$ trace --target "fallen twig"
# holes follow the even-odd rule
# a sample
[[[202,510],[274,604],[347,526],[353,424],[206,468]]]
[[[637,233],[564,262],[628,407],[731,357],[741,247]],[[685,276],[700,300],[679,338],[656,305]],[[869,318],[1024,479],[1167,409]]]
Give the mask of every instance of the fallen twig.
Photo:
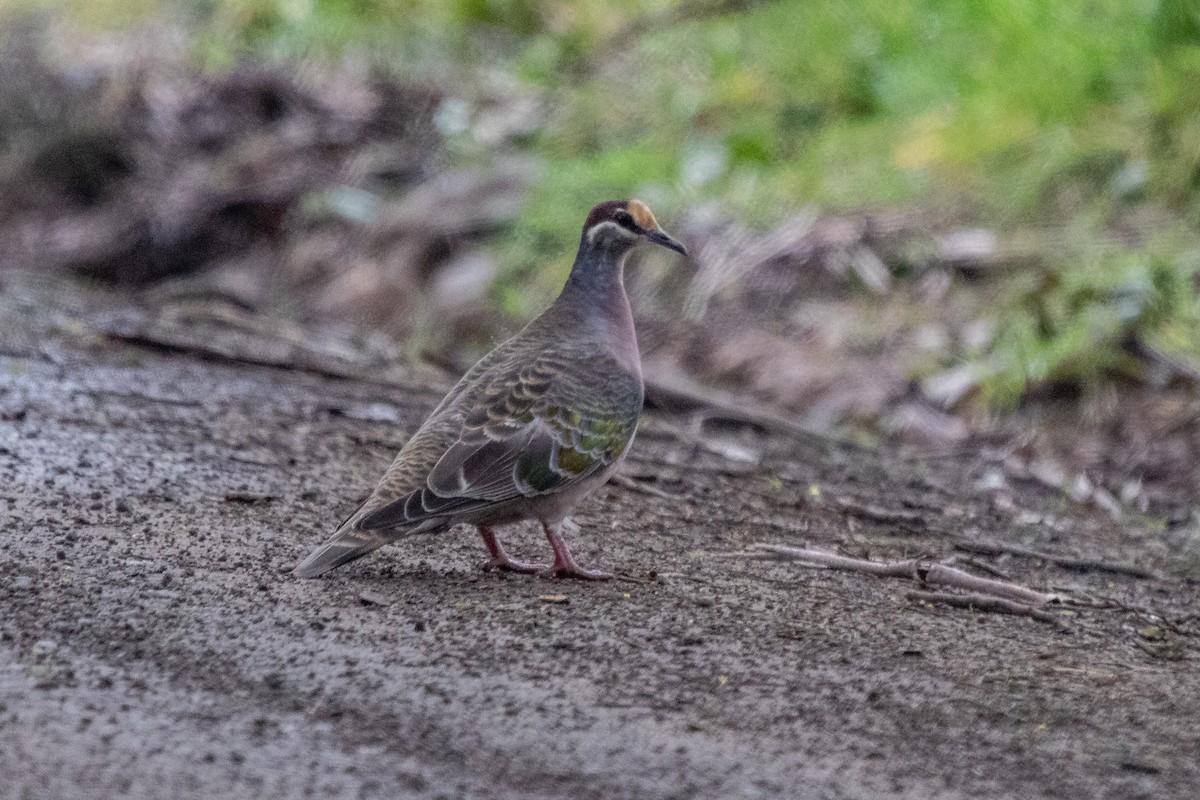
[[[836,501],[841,509],[854,516],[871,521],[889,524],[894,524],[918,531],[929,528],[925,515],[915,511],[892,509],[888,509],[877,505],[860,503],[848,498],[841,498]]]
[[[816,432],[769,409],[759,407],[743,398],[715,389],[704,387],[677,369],[663,365],[654,365],[654,369],[646,371],[651,376],[645,378],[645,391],[648,402],[667,411],[676,411],[684,408],[705,410],[711,419],[724,419],[756,426],[766,431],[779,433],[825,449],[832,447],[855,450],[862,449],[859,445]]]
[[[191,399],[156,396],[134,391],[121,391],[99,388],[87,388],[79,390],[79,394],[97,397],[109,397],[127,400],[133,400],[184,407],[200,408],[203,404],[199,401]]]
[[[1113,611],[1140,615],[1170,630],[1176,634],[1186,636],[1200,636],[1200,632],[1194,632],[1186,628],[1190,618],[1186,616],[1173,620],[1167,616],[1165,612],[1147,605],[1127,603],[1114,597],[1091,595],[1080,591],[1072,587],[1062,589],[1062,603],[1063,607],[1103,611]]]
[[[953,546],[959,550],[985,555],[997,555],[1006,554],[1042,560],[1066,569],[1083,572],[1097,571],[1148,579],[1160,579],[1157,574],[1151,571],[1134,565],[1120,564],[1091,559],[1052,554],[1018,546],[992,542],[982,542],[974,540],[956,539]]]
[[[993,566],[986,562],[963,555],[956,555],[947,560],[947,563],[952,564],[962,563],[1000,579],[1009,580],[1011,577],[1008,573]]]
[[[668,500],[678,500],[683,498],[683,495],[670,493],[640,480],[633,476],[618,473],[613,475],[610,479],[610,483],[638,492]]]
[[[911,591],[906,594],[906,599],[930,603],[939,603],[960,608],[1030,617],[1042,622],[1058,624],[1059,620],[1056,616],[1032,605],[984,594],[965,594],[919,591]]]
[[[1036,606],[1041,606],[1059,599],[1057,595],[1044,593],[1008,582],[979,577],[947,565],[923,559],[911,559],[894,562],[878,562],[844,556],[830,552],[772,544],[754,544],[740,556],[805,562],[833,569],[863,573],[886,577],[904,577],[914,579],[925,585],[942,585]]]
[[[266,328],[253,337],[238,330],[241,339],[232,341],[204,335],[202,327],[173,326],[162,320],[144,320],[118,320],[106,326],[102,331],[110,340],[169,353],[187,354],[227,363],[273,368],[337,379],[346,379],[391,388],[400,388],[423,393],[437,393],[440,387],[435,383],[413,381],[409,369],[397,363],[354,363],[318,348],[308,347],[293,337],[272,336]]]

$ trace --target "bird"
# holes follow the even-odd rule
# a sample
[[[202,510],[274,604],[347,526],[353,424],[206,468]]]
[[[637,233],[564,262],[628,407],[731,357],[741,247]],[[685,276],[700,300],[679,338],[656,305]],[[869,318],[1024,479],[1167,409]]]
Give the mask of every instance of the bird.
[[[485,568],[554,577],[602,580],[613,574],[580,566],[571,553],[562,531],[578,529],[568,518],[575,507],[610,478],[630,449],[643,404],[644,386],[632,312],[624,286],[624,263],[629,252],[642,241],[662,246],[687,257],[684,246],[665,232],[646,203],[633,199],[606,201],[595,206],[587,216],[572,269],[556,301],[518,333],[494,348],[469,369],[406,443],[371,494],[332,535],[293,570],[298,577],[313,578],[411,535],[441,533],[461,524],[475,525],[489,553]],[[535,519],[541,526],[554,554],[550,565],[520,561],[509,555],[495,532],[497,527]]]

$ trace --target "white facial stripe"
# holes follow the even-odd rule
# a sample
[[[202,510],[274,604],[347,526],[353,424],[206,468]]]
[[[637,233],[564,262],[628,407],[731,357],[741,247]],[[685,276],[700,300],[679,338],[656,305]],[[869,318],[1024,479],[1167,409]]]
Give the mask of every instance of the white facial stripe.
[[[617,231],[623,236],[630,239],[637,239],[637,234],[611,221],[606,220],[593,226],[588,232],[588,241],[593,243],[599,231],[603,229],[612,229]]]

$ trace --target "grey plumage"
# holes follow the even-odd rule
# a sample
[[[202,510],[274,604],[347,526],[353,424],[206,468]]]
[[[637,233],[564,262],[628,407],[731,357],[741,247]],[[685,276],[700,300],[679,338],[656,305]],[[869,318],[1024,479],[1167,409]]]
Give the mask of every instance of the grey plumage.
[[[492,526],[533,518],[542,524],[556,556],[549,573],[592,578],[608,576],[576,565],[559,530],[573,507],[609,477],[632,443],[642,403],[642,376],[630,309],[623,285],[623,260],[642,237],[683,252],[682,247],[661,230],[648,208],[638,201],[612,201],[598,205],[588,217],[571,275],[556,302],[515,336],[488,353],[464,375],[400,452],[372,494],[337,530],[332,538],[307,557],[294,571],[300,577],[315,577],[407,535],[442,531],[462,522],[478,525],[496,568],[533,571],[542,567],[511,560],[495,537]]]

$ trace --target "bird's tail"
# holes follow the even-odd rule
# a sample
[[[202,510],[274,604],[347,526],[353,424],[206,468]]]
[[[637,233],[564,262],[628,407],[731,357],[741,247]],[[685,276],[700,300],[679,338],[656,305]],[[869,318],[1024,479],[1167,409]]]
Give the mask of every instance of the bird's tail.
[[[332,537],[312,552],[293,570],[293,574],[302,578],[315,578],[342,565],[362,557],[385,545],[409,535],[421,533],[436,533],[448,529],[452,523],[444,517],[438,516],[400,524],[378,524],[372,520],[374,513],[363,513],[369,500],[359,506],[338,528]]]
[[[315,578],[337,567],[366,555],[378,548],[399,538],[399,532],[384,530],[361,530],[355,527],[357,514],[344,523],[332,537],[306,557],[292,572],[297,576],[303,578]]]
[[[304,578],[314,578],[344,564],[362,557],[385,545],[411,534],[442,531],[449,526],[443,518],[426,519],[416,524],[386,528],[364,528],[359,525],[364,519],[364,503],[347,519],[342,523],[332,537],[306,557],[293,571],[294,575]]]

